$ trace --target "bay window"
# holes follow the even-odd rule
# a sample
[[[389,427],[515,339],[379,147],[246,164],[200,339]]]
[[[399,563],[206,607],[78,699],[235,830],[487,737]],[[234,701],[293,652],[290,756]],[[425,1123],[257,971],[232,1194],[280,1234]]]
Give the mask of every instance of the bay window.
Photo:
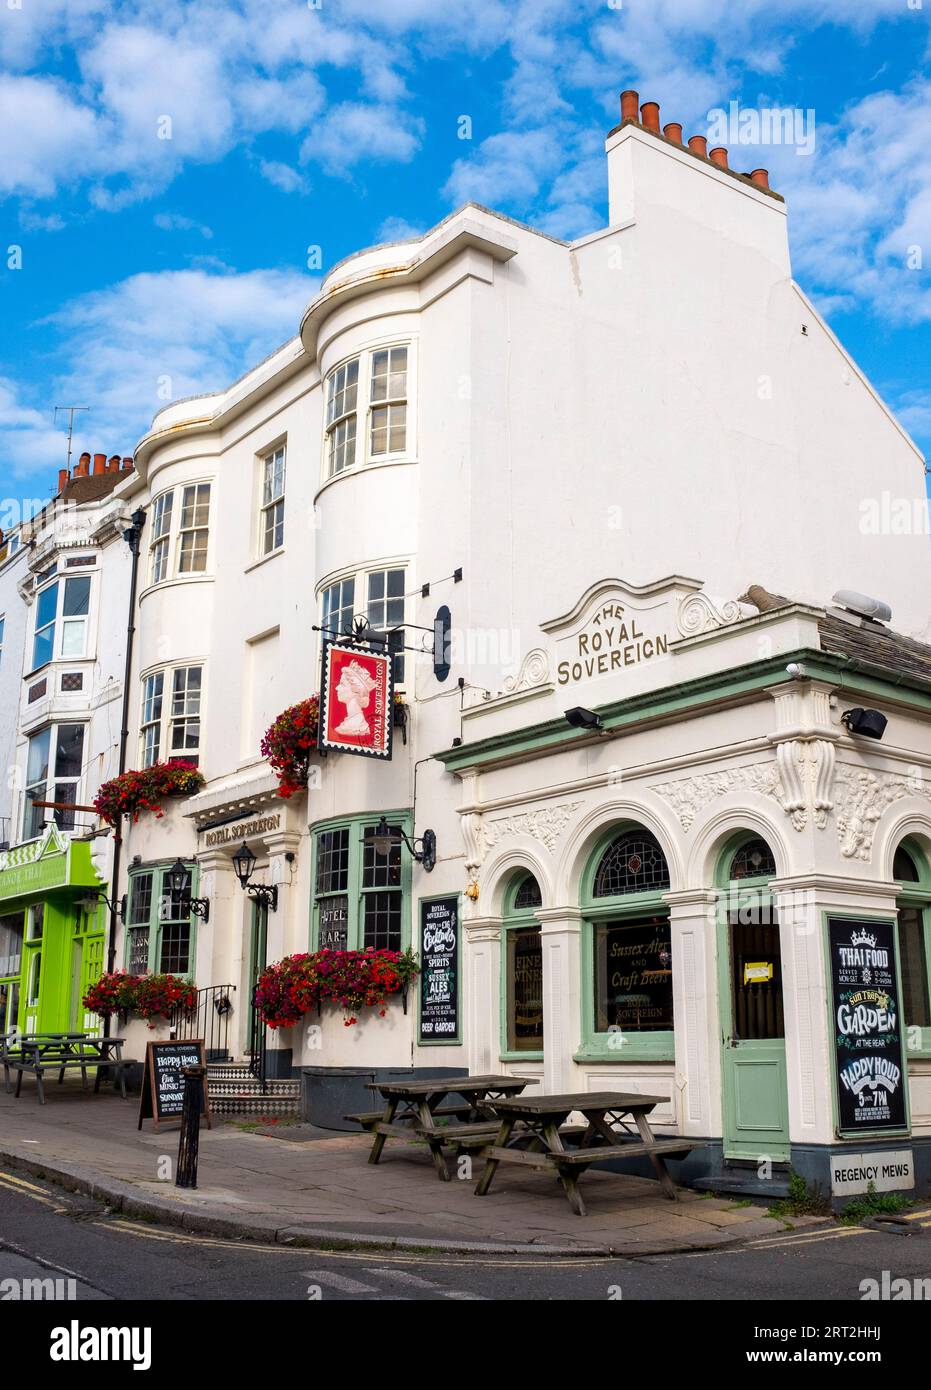
[[[62,580],[58,578],[40,590],[37,597],[33,648],[32,669],[35,670],[58,657],[71,658],[84,656],[87,651],[87,627],[89,615],[91,576],[76,576]]]
[[[60,829],[68,830],[74,827],[74,811],[66,808],[49,812],[48,808],[34,805],[36,801],[54,801],[73,806],[78,802],[84,761],[85,724],[51,725],[30,738],[28,748],[22,838],[28,840],[41,835],[45,821],[51,818]]]
[[[374,838],[379,816],[357,817],[314,832],[312,948],[402,950],[410,944],[410,857],[398,842],[384,856],[376,852]],[[407,812],[387,815],[388,824],[410,834],[410,818]]]
[[[405,677],[405,604],[406,571],[402,566],[360,572],[337,581],[323,590],[321,596],[321,623],[324,639],[351,632],[353,616],[358,612],[366,618],[370,627],[393,657],[392,673],[395,686],[403,684]]]
[[[335,367],[326,378],[325,448],[325,477],[334,477],[362,463],[403,457],[408,453],[409,360],[409,344],[398,344],[360,354]]]
[[[180,759],[197,766],[200,759],[203,670],[198,664],[151,672],[143,678],[140,730],[140,756],[143,767],[149,767],[163,759]]]
[[[156,584],[176,576],[203,573],[207,568],[211,487],[209,481],[183,485],[180,489],[180,503],[175,505],[175,489],[166,491],[154,499],[152,506],[152,527],[149,546],[149,583]]]
[[[183,909],[195,893],[194,882],[196,866],[187,864],[187,881],[180,892],[173,891],[166,880],[172,865],[165,863],[142,868],[130,874],[124,957],[124,967],[131,975],[141,975],[147,972],[189,975],[193,969],[195,942],[194,917]]]

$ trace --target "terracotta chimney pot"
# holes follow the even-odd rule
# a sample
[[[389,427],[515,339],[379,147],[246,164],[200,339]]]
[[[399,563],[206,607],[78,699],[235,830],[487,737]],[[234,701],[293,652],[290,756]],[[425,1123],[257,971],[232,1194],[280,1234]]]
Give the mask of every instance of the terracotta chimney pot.
[[[59,470],[58,494],[61,495],[68,483],[70,477],[69,470],[67,468]]]
[[[726,169],[728,168],[728,150],[724,147],[716,147],[710,151],[709,159],[719,167]]]
[[[621,118],[622,122],[630,120],[638,121],[639,101],[639,95],[637,91],[628,89],[621,93]]]
[[[762,168],[751,171],[750,178],[752,183],[756,186],[766,190],[770,189],[768,171]]]
[[[82,453],[78,463],[75,467],[73,477],[87,477],[90,470],[91,455],[88,453]]]
[[[122,471],[132,471],[134,465],[132,456],[124,456],[122,462]]]
[[[95,475],[104,473],[106,469],[106,455],[102,453],[93,455],[93,472]]]
[[[668,123],[663,128],[663,133],[666,139],[678,144],[682,146],[682,125],[678,123]]]
[[[688,147],[690,151],[703,157],[707,157],[707,141],[706,137],[700,136],[692,136],[688,141]]]
[[[660,109],[659,104],[655,102],[647,102],[642,104],[641,109],[641,122],[645,128],[659,133],[660,129],[659,115]]]

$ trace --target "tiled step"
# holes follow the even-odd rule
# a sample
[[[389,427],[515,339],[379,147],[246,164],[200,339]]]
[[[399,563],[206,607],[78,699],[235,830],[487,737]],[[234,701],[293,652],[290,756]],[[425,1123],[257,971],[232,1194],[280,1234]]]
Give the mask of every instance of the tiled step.
[[[208,1067],[208,1087],[211,1109],[218,1114],[269,1115],[298,1115],[300,1104],[300,1081],[296,1079],[270,1079],[266,1081],[264,1092],[260,1083],[244,1064]]]

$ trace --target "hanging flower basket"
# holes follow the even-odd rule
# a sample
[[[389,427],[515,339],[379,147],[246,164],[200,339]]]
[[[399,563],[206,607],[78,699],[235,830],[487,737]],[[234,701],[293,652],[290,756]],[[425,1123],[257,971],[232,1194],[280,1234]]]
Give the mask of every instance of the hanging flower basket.
[[[123,815],[131,815],[135,824],[142,812],[151,812],[159,819],[164,815],[160,804],[168,798],[192,795],[203,788],[206,780],[196,767],[184,760],[172,760],[165,763],[157,763],[146,769],[129,771],[102,784],[93,802],[94,808],[103,820],[115,828]]]
[[[317,748],[319,705],[318,697],[314,695],[282,711],[266,731],[261,744],[262,756],[267,758],[279,781],[279,796],[285,800],[307,788],[310,761]]]
[[[419,962],[411,950],[402,952],[370,949],[360,951],[336,951],[324,949],[314,953],[294,955],[266,968],[257,982],[255,1001],[262,1018],[270,1028],[294,1026],[307,1012],[326,1003],[343,1008],[345,1026],[356,1024],[358,1013],[364,1008],[377,1008],[380,1016],[385,1017],[389,997],[400,994],[406,999],[408,985],[420,972]]]

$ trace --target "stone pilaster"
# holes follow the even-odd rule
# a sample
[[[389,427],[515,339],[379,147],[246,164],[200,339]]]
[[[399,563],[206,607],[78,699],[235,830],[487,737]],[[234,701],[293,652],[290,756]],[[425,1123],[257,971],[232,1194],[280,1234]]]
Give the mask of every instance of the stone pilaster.
[[[578,1089],[574,1056],[581,1044],[581,995],[580,962],[582,915],[578,907],[553,907],[537,910],[535,914],[541,925],[543,973],[544,1051],[544,1091],[552,1093],[568,1092]]]
[[[676,1108],[682,1133],[718,1137],[722,1132],[721,1081],[721,1029],[717,974],[717,893],[702,888],[665,894],[670,911],[674,1012]]]

